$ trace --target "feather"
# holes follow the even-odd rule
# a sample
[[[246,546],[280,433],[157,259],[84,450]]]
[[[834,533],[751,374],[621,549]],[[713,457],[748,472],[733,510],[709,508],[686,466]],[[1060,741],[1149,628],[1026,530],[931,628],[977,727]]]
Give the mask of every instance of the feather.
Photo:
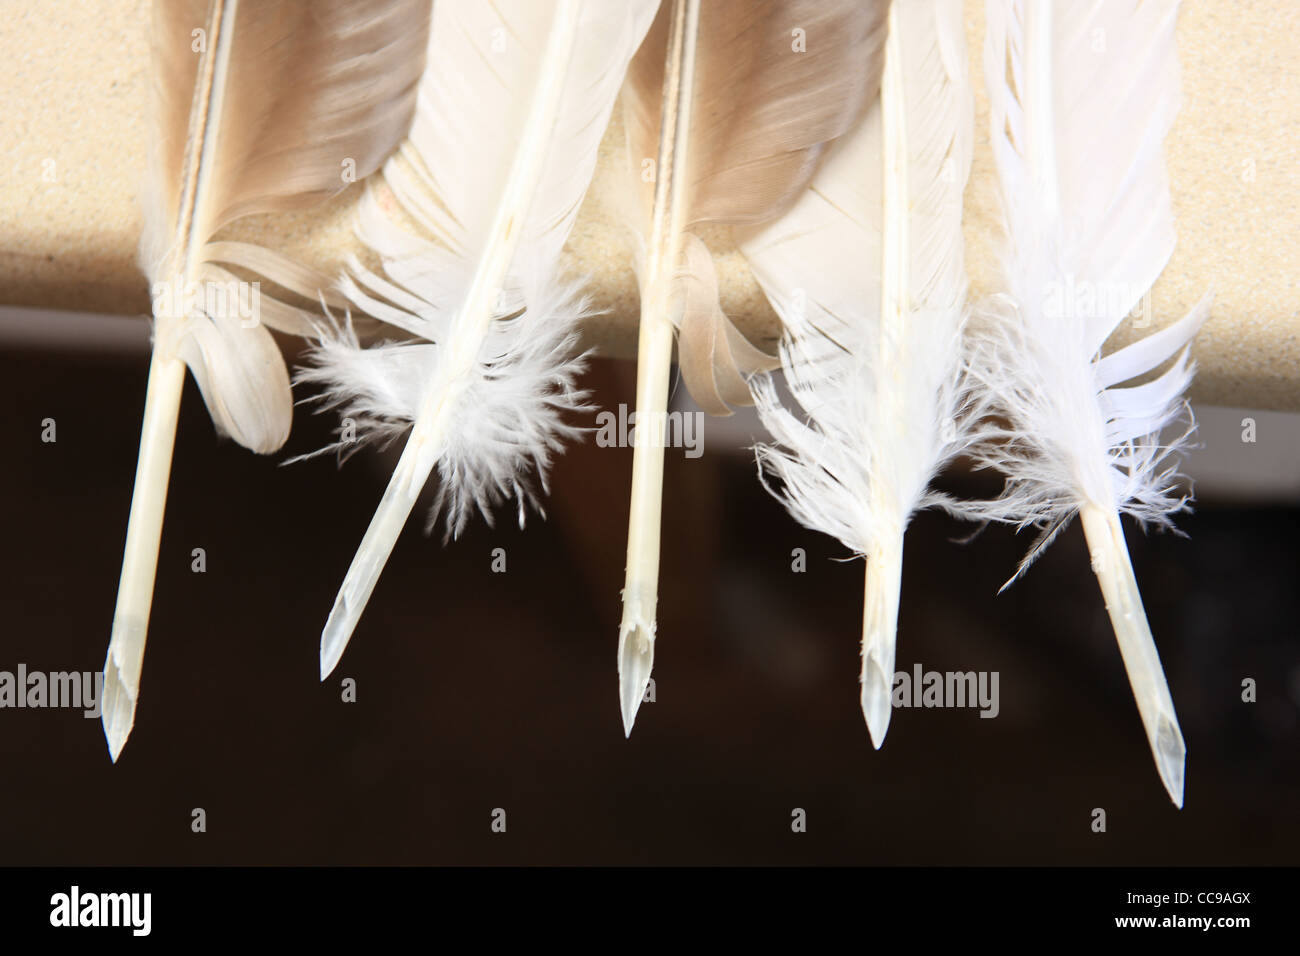
[[[300,208],[344,188],[343,165],[350,159],[359,177],[372,172],[403,137],[412,113],[427,28],[428,0],[324,0],[309,5],[288,0],[157,0],[153,7],[154,105],[140,262],[154,289],[154,344],[122,573],[106,663],[103,725],[115,761],[133,726],[177,418],[186,366],[192,371],[218,430],[259,454],[275,451],[287,437],[292,406],[288,374],[267,325],[301,332],[307,313],[270,296],[235,304],[214,294],[241,285],[228,267],[252,269],[290,292],[314,297],[324,279],[270,251],[246,244],[212,241],[222,226],[242,216]]]
[[[755,382],[758,413],[777,444],[757,448],[761,469],[781,482],[778,496],[801,525],[835,537],[866,562],[861,689],[862,708],[876,748],[882,745],[890,718],[904,531],[913,512],[947,502],[928,487],[933,476],[963,448],[967,430],[961,422],[962,333],[966,291],[961,224],[963,193],[971,162],[974,111],[961,6],[944,0],[914,0],[891,5],[880,100],[858,127],[835,144],[830,158],[792,210],[772,225],[739,236],[740,247],[785,326],[781,354],[794,405],[785,407],[770,377]]]
[[[1170,525],[1170,515],[1187,507],[1176,481],[1176,456],[1188,435],[1162,445],[1159,433],[1181,416],[1192,367],[1186,357],[1190,341],[1208,315],[1208,297],[1178,323],[1101,357],[1102,346],[1124,318],[1147,294],[1172,253],[1176,236],[1162,144],[1179,106],[1179,71],[1175,38],[1177,0],[1121,0],[1109,3],[990,0],[985,54],[993,149],[998,171],[1006,236],[1002,259],[1003,289],[980,310],[970,364],[987,410],[1008,424],[989,428],[975,463],[1000,469],[1008,476],[1000,499],[967,509],[972,516],[1045,529],[1018,573],[1079,513],[1105,601],[1162,781],[1176,805],[1182,805],[1185,747],[1124,541],[1119,515],[1126,512],[1143,524]],[[1173,357],[1173,365],[1145,385],[1122,384],[1153,372]]]
[[[767,366],[761,355],[727,324],[719,309],[711,257],[691,227],[709,222],[753,226],[781,215],[797,200],[832,142],[860,118],[878,89],[886,3],[857,0],[672,0],[663,10],[629,72],[625,106],[633,184],[641,200],[637,232],[643,248],[636,412],[639,422],[662,422],[666,411],[674,327],[680,327],[681,370],[694,395],[709,411],[726,412],[726,402],[749,401],[743,374]],[[627,566],[619,644],[620,699],[625,732],[629,734],[653,667],[663,467],[663,440],[638,441],[634,450]],[[656,169],[652,188],[642,188],[641,169],[649,158]]]
[[[361,350],[346,328],[327,330],[307,379],[326,384],[325,401],[357,416],[370,438],[391,438],[414,423],[394,474],[343,582],[321,638],[321,679],[335,668],[413,505],[436,463],[441,480],[437,504],[454,536],[473,514],[506,499],[516,501],[521,526],[527,506],[538,497],[528,473],[539,472],[542,492],[549,459],[576,430],[562,424],[566,413],[586,406],[573,382],[583,363],[574,354],[575,324],[586,308],[574,286],[558,277],[558,259],[590,181],[602,136],[628,66],[654,15],[658,0],[497,0],[438,0],[412,135],[383,170],[386,192],[377,187],[362,201],[357,232],[382,261],[382,275],[355,261],[341,288],[353,304],[392,326],[398,339],[375,349]]]

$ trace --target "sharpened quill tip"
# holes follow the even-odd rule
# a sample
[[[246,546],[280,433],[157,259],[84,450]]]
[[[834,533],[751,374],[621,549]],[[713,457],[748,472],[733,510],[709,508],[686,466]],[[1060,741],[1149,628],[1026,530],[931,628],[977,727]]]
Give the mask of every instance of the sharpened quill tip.
[[[105,665],[101,718],[112,761],[116,763],[133,728],[136,705],[136,700],[128,691],[124,684],[118,667],[111,660]]]
[[[619,665],[620,702],[625,737],[630,737],[636,715],[648,688],[653,665],[654,649],[654,628],[652,622],[648,627],[643,624],[624,625],[620,630]]]
[[[1184,799],[1185,767],[1186,748],[1178,725],[1167,717],[1161,716],[1156,740],[1155,757],[1161,779],[1172,801],[1179,809],[1183,809]]]
[[[866,560],[864,585],[861,687],[861,706],[875,748],[880,749],[884,742],[892,714],[895,650],[902,567],[902,521],[889,539],[883,537]]]
[[[120,611],[114,615],[111,636],[104,666],[101,696],[101,719],[112,761],[116,762],[133,728],[138,699],[140,672],[146,637],[147,618]]]
[[[349,612],[349,607],[344,595],[340,593],[322,632],[320,648],[320,681],[326,680],[338,664],[354,630],[357,618]]]
[[[892,714],[892,684],[885,676],[874,654],[869,654],[864,671],[861,695],[861,706],[874,747],[878,750],[883,745]]]
[[[1185,748],[1165,674],[1147,620],[1118,515],[1112,510],[1086,504],[1080,511],[1081,521],[1092,557],[1092,566],[1098,580],[1158,772],[1173,804],[1183,807],[1185,776]]]

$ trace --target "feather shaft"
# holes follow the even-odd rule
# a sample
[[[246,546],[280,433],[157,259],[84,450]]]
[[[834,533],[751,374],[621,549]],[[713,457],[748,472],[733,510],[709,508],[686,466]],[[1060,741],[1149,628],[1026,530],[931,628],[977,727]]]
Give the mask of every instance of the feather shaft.
[[[136,473],[128,521],[127,535],[108,651],[105,659],[102,721],[113,762],[117,760],[134,724],[144,651],[151,608],[171,462],[186,368],[183,361],[154,352],[151,358]]]
[[[674,0],[664,80],[663,109],[649,251],[646,268],[639,332],[636,411],[639,424],[633,462],[626,571],[618,652],[621,712],[626,736],[630,736],[635,717],[647,689],[653,664],[659,563],[665,435],[654,431],[645,441],[644,424],[662,428],[667,407],[674,333],[669,299],[685,223],[685,193],[679,176],[686,167],[690,130],[694,59],[698,40],[700,0]]]
[[[1091,556],[1092,568],[1098,580],[1121,654],[1160,777],[1171,799],[1180,809],[1183,805],[1186,749],[1163,667],[1148,623],[1117,512],[1086,504],[1079,512]]]
[[[893,683],[895,671],[897,625],[901,590],[903,535],[900,529],[894,536],[878,535],[865,561],[861,682],[861,707],[874,745],[877,750],[883,745],[892,714]]]
[[[104,705],[101,717],[112,760],[116,762],[133,727],[152,602],[174,443],[186,370],[183,360],[156,347],[151,356],[138,459],[117,598],[105,662]],[[196,211],[208,200],[204,186],[210,181],[216,138],[209,131],[220,127],[225,81],[229,64],[239,0],[213,0],[207,25],[210,42],[201,58],[195,87],[182,176],[181,201],[176,221],[175,248],[179,250],[180,273],[169,280],[184,289],[195,272],[205,237],[197,231],[202,218]]]
[[[899,352],[906,347],[910,291],[910,209],[908,181],[909,144],[904,104],[904,81],[898,3],[891,3],[881,82],[881,283],[879,357],[875,399],[885,421],[899,421],[900,371],[906,368],[906,357]],[[888,531],[874,536],[865,560],[864,621],[862,644],[861,705],[875,748],[882,747],[892,712],[892,692],[901,583],[902,539],[906,515],[888,513],[897,496],[889,493],[876,469],[869,479],[870,499],[877,513],[876,520]]]

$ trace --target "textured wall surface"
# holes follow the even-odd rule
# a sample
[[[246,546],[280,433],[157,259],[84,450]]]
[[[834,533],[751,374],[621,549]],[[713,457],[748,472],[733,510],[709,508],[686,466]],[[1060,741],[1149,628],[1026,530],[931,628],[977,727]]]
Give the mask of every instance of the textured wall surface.
[[[1214,313],[1194,345],[1200,371],[1192,394],[1203,403],[1300,410],[1300,260],[1300,53],[1293,40],[1300,31],[1300,5],[1289,0],[1204,0],[1185,5],[1178,28],[1184,73],[1184,109],[1167,146],[1181,238],[1172,261],[1151,295],[1151,325],[1162,326],[1178,319],[1209,288],[1215,292]],[[136,198],[143,177],[148,73],[147,0],[3,0],[0,39],[0,170],[0,303],[134,315],[148,311],[148,290],[134,262],[140,222]],[[596,181],[569,245],[569,268],[589,278],[598,315],[587,323],[588,340],[606,354],[626,357],[634,352],[637,296],[629,243],[615,210],[626,159],[617,121],[606,136]],[[359,191],[354,187],[314,213],[239,222],[228,234],[273,245],[318,266],[332,268],[353,245],[347,214]],[[980,136],[968,194],[966,231],[973,292],[993,287],[996,195],[991,153]],[[723,305],[752,338],[771,341],[777,323],[724,229],[707,237],[720,258]],[[982,4],[966,3],[977,98],[977,130],[988,123],[980,60],[983,35]]]

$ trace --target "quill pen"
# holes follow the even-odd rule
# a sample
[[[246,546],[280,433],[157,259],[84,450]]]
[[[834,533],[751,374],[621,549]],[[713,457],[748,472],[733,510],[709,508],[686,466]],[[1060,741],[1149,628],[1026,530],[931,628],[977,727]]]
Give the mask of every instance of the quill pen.
[[[428,0],[323,0],[309,4],[283,0],[156,0],[152,16],[154,87],[150,167],[140,261],[153,286],[155,327],[140,447],[117,602],[105,667],[103,725],[114,761],[133,727],[177,419],[186,366],[193,373],[218,430],[259,454],[275,451],[287,438],[292,405],[288,374],[267,325],[296,332],[306,330],[306,313],[269,296],[253,300],[251,316],[209,290],[240,285],[226,265],[254,270],[291,292],[315,298],[320,283],[313,273],[264,248],[212,239],[223,225],[240,216],[298,208],[341,190],[348,161],[361,177],[374,170],[404,134],[411,115],[427,29]]]
[[[963,193],[971,162],[973,109],[961,5],[941,0],[911,0],[891,5],[879,101],[859,126],[836,142],[825,164],[792,210],[769,226],[739,234],[739,245],[785,326],[781,354],[794,404],[787,408],[770,377],[755,381],[758,413],[777,444],[757,448],[761,469],[780,481],[779,497],[801,525],[837,538],[865,562],[861,687],[861,706],[876,748],[882,745],[890,719],[904,531],[914,511],[950,503],[928,487],[932,478],[964,445],[968,431],[961,418],[962,335],[966,289],[961,225]]]
[[[563,423],[564,414],[585,406],[573,383],[582,361],[574,355],[575,323],[585,310],[574,285],[559,277],[559,256],[594,171],[598,147],[627,68],[654,15],[657,0],[500,0],[438,0],[412,135],[382,173],[391,196],[374,191],[361,204],[357,232],[382,260],[382,275],[354,261],[342,287],[350,300],[406,337],[376,348],[361,349],[346,327],[324,336],[304,380],[325,384],[325,401],[357,419],[367,438],[391,437],[411,428],[400,460],[342,584],[320,640],[321,679],[335,668],[419,494],[436,464],[441,482],[434,512],[444,511],[449,535],[457,535],[476,509],[490,521],[491,505],[514,499],[522,526],[526,507],[537,502],[529,472],[538,471],[543,489],[549,458],[577,430]]]
[[[1177,0],[1120,0],[1111,3],[990,0],[985,54],[992,140],[1006,230],[1002,290],[980,311],[970,363],[987,411],[1008,424],[989,427],[975,462],[1002,470],[1008,478],[1001,498],[970,510],[972,516],[1045,529],[1016,575],[1079,513],[1098,580],[1160,776],[1174,804],[1183,805],[1185,746],[1127,551],[1119,516],[1127,513],[1144,525],[1170,526],[1170,515],[1187,507],[1177,482],[1175,457],[1190,432],[1165,444],[1159,435],[1184,409],[1183,393],[1193,376],[1187,349],[1210,309],[1208,297],[1175,323],[1102,356],[1103,345],[1125,316],[1142,304],[1173,251],[1175,240],[1170,190],[1162,149],[1178,107],[1180,82],[1175,35]],[[1124,384],[1153,372],[1172,358],[1171,367],[1143,384]]]

